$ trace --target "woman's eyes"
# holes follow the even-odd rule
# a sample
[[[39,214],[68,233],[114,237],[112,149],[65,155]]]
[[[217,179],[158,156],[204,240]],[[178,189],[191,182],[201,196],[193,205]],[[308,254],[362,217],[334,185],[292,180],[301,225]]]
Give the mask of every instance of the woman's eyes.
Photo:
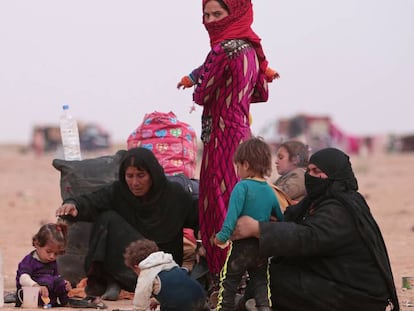
[[[204,19],[208,20],[210,17],[219,18],[223,15],[223,12],[217,11],[218,12],[208,13],[204,13],[203,18],[204,16]]]
[[[132,174],[128,174],[124,175],[126,176],[126,178],[130,179],[135,178],[139,178],[141,179],[145,177],[147,175],[143,173],[141,174],[135,174],[137,175]]]

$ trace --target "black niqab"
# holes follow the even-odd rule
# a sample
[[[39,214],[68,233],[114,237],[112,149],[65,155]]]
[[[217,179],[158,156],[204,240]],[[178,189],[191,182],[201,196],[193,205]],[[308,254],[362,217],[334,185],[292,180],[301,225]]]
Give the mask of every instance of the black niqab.
[[[389,258],[382,235],[378,226],[370,211],[369,207],[361,194],[357,192],[358,188],[358,184],[354,174],[352,168],[348,155],[337,149],[333,148],[327,148],[319,151],[312,155],[309,161],[310,164],[314,164],[328,176],[329,184],[325,194],[316,199],[305,197],[300,213],[294,216],[300,217],[312,206],[317,204],[321,200],[328,198],[333,198],[341,202],[350,212],[355,222],[358,231],[366,246],[370,251],[376,262],[388,287],[391,301],[393,305],[393,310],[398,311],[399,306]]]

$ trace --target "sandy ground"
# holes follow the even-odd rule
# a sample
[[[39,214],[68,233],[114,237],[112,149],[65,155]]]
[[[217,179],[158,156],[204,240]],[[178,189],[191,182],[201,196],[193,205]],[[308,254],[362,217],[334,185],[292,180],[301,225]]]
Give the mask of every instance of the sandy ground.
[[[0,173],[1,177],[0,198],[1,217],[0,222],[0,248],[3,255],[5,286],[5,291],[15,291],[15,273],[18,262],[32,249],[31,242],[32,237],[42,223],[55,221],[54,212],[61,202],[59,184],[60,174],[51,164],[56,155],[52,154],[37,156],[30,152],[26,153],[19,152],[19,147],[13,146],[0,146]],[[407,298],[409,291],[402,291],[402,276],[414,276],[414,191],[413,187],[414,177],[414,154],[410,153],[400,154],[383,154],[379,153],[368,157],[352,157],[353,166],[359,181],[360,190],[366,197],[374,215],[382,231],[390,256],[396,285],[401,305]],[[131,309],[131,300],[123,300],[115,302],[108,302],[109,311],[117,308],[124,309]],[[14,304],[5,304],[3,310],[15,310]],[[402,310],[414,310],[402,306]],[[109,150],[106,154],[112,154],[113,150]],[[64,311],[71,308],[59,308]],[[85,157],[95,156],[90,154]]]

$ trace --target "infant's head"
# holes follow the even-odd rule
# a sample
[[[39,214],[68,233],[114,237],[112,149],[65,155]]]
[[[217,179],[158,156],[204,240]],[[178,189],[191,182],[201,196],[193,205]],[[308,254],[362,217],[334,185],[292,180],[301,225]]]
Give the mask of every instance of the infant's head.
[[[124,258],[125,265],[134,270],[139,264],[142,261],[146,258],[151,254],[160,250],[157,245],[154,241],[146,239],[139,239],[129,244],[129,246],[125,249]]]

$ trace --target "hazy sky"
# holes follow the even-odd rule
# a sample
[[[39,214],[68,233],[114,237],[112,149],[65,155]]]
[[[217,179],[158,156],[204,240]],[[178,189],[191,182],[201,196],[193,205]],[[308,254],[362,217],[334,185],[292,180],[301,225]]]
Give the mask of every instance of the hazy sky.
[[[63,104],[69,104],[78,120],[99,123],[108,129],[116,142],[125,141],[132,130],[142,121],[144,114],[153,111],[174,112],[178,118],[191,124],[199,136],[201,107],[189,115],[189,109],[192,104],[191,90],[177,91],[176,84],[180,78],[202,63],[209,50],[208,36],[201,22],[201,0],[150,1],[128,0],[111,1],[103,0],[0,0],[0,86],[1,120],[0,143],[17,142],[26,143],[30,141],[32,126],[38,124],[57,124]],[[256,133],[273,120],[301,113],[330,115],[337,125],[349,134],[414,133],[414,0],[288,0],[254,0],[255,20],[253,28],[262,39],[264,49],[271,66],[280,72],[282,78],[270,86],[270,99],[268,103],[252,105],[253,129]]]

